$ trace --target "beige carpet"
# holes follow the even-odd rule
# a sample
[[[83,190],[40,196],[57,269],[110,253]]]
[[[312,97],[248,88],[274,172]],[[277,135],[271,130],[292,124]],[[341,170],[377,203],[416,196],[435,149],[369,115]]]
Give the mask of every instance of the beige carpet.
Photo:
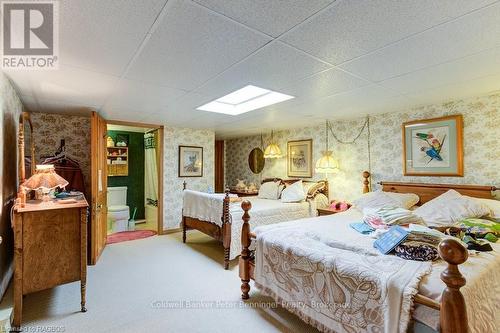
[[[188,244],[182,244],[180,233],[108,245],[96,266],[90,266],[88,272],[87,297],[87,313],[80,313],[79,283],[73,283],[26,296],[24,300],[23,324],[31,327],[56,329],[54,332],[234,332],[310,332],[315,330],[285,310],[274,306],[271,299],[262,296],[254,289],[249,303],[240,302],[240,282],[237,272],[237,261],[233,262],[229,271],[224,271],[221,264],[223,257],[222,247],[208,237],[194,231],[188,234]],[[8,297],[0,306],[7,307]],[[205,307],[201,309],[186,308],[190,306]]]

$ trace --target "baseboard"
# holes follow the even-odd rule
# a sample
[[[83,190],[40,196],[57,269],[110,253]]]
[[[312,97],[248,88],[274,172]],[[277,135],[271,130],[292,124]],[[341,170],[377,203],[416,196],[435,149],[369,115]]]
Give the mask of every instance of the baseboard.
[[[175,229],[170,229],[164,230],[159,234],[164,235],[175,233],[181,232],[182,230],[182,228],[173,228]]]
[[[5,274],[3,278],[0,282],[0,299],[1,301],[9,285],[11,279],[13,275],[14,266],[12,261],[9,265]]]

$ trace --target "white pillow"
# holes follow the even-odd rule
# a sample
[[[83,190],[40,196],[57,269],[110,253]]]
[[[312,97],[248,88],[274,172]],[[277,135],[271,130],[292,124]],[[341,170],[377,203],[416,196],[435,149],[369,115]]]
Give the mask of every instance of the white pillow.
[[[495,220],[500,219],[500,200],[482,198],[478,198],[466,196],[464,197],[470,198],[479,202],[485,206],[490,210],[490,212],[489,216],[495,219]]]
[[[467,218],[477,218],[489,215],[491,210],[480,202],[467,196],[463,196],[455,190],[450,190],[445,193],[431,200],[414,210],[415,214],[423,218],[427,225],[432,226],[451,226],[460,221]]]
[[[386,192],[378,191],[370,192],[363,195],[357,199],[353,201],[353,205],[361,211],[366,208],[371,209],[376,209],[384,207],[397,207],[404,208],[403,204],[399,201],[390,197]]]
[[[280,182],[276,182],[270,181],[271,182],[266,182],[261,185],[260,190],[259,188],[258,198],[267,199],[277,200],[279,197],[278,189],[279,189]]]
[[[303,187],[302,180],[299,180],[288,186],[282,191],[281,196],[281,201],[284,202],[300,202],[306,199],[306,194]]]
[[[385,194],[401,203],[403,208],[408,209],[409,209],[416,205],[419,201],[420,200],[419,196],[413,193],[402,193],[388,192],[384,192]]]

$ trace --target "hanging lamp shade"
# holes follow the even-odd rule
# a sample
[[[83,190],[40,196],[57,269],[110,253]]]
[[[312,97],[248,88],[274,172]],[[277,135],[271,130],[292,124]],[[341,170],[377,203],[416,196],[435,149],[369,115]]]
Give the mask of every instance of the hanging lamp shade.
[[[278,145],[274,143],[270,143],[266,148],[264,152],[264,158],[280,158],[281,156],[281,151]]]
[[[317,161],[315,167],[315,172],[317,173],[321,173],[328,174],[335,173],[339,171],[339,165],[337,161],[333,158],[333,152],[331,151],[324,151],[322,157],[318,160]]]
[[[274,144],[273,136],[273,132],[271,132],[271,143],[265,148],[264,153],[264,158],[266,159],[271,158],[278,158],[282,157],[281,151],[279,147],[275,142]]]
[[[329,150],[328,141],[328,132],[329,124],[327,120],[325,123],[325,132],[326,146],[326,150],[322,152],[323,156],[316,162],[315,169],[315,173],[323,173],[326,175],[338,172],[339,170],[339,166],[338,161],[333,158],[333,151]]]

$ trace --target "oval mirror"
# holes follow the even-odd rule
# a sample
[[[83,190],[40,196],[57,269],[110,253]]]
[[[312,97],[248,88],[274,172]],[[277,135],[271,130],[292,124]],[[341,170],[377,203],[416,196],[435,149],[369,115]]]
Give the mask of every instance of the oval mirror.
[[[265,163],[264,155],[263,151],[259,148],[254,148],[250,153],[248,159],[248,161],[249,167],[254,174],[259,174],[263,170]]]

